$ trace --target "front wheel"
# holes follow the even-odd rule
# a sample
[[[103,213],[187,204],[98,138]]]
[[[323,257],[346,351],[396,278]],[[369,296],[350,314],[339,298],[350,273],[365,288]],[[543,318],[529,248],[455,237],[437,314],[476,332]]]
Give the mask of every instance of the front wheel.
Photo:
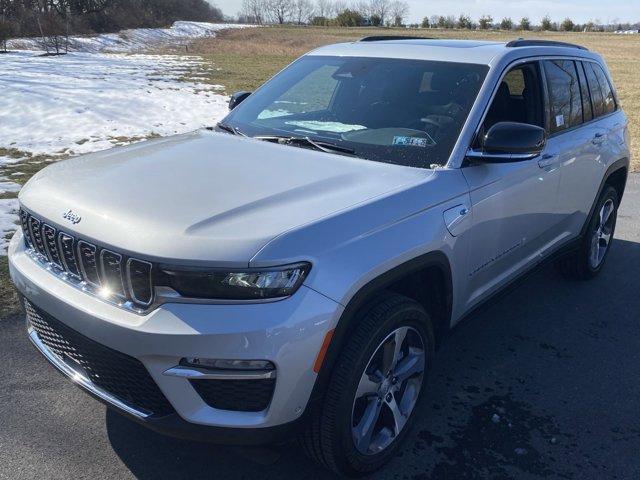
[[[572,279],[585,280],[593,278],[601,271],[611,247],[615,230],[619,200],[617,190],[610,186],[606,186],[601,195],[587,227],[586,233],[578,250],[559,260],[558,267],[564,276]]]
[[[336,363],[323,401],[306,432],[301,437],[303,448],[312,459],[342,475],[361,476],[378,469],[393,457],[414,421],[414,411],[419,408],[433,354],[433,330],[429,316],[420,304],[401,295],[391,294],[370,308],[347,342]]]

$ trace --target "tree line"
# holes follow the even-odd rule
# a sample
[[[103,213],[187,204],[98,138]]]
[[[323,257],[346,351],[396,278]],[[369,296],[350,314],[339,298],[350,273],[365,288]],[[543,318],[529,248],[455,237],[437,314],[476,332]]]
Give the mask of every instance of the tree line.
[[[490,15],[483,15],[475,20],[468,14],[452,15],[435,15],[425,17],[421,23],[408,24],[404,23],[410,12],[408,2],[400,0],[244,0],[242,8],[237,17],[239,23],[266,24],[289,24],[325,26],[342,26],[346,27],[365,26],[405,26],[418,28],[469,29],[481,29],[561,31],[608,31],[638,28],[639,24],[621,23],[604,24],[598,20],[582,23],[574,22],[570,17],[558,22],[546,14],[537,25],[526,16],[516,20],[509,17],[495,19]]]
[[[402,26],[409,13],[409,4],[403,0],[361,0],[349,2],[344,0],[244,0],[242,9],[238,16],[238,20],[243,23],[263,24],[268,23],[284,24],[289,23],[322,26],[334,25],[339,26]]]
[[[38,37],[42,39],[43,45],[48,51],[50,47],[58,52],[65,38],[72,34],[84,34],[114,32],[123,29],[145,27],[151,28],[167,26],[178,20],[209,21],[223,21],[223,15],[221,11],[204,0],[0,0],[0,40],[6,51],[6,39],[17,37]]]

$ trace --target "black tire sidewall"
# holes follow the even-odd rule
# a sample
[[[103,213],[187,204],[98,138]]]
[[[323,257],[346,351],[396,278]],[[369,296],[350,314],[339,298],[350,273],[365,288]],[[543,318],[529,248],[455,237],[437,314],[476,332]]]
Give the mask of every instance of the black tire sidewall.
[[[391,459],[415,422],[415,412],[421,408],[424,401],[428,373],[433,361],[434,339],[430,318],[421,306],[412,300],[408,299],[389,311],[385,317],[372,328],[367,328],[370,332],[354,332],[354,335],[366,333],[369,337],[366,346],[360,351],[355,363],[350,365],[340,359],[336,367],[340,369],[350,369],[345,382],[337,388],[343,389],[336,406],[336,437],[337,443],[334,447],[334,454],[340,465],[340,470],[351,476],[361,476],[376,470]],[[399,436],[382,452],[372,455],[363,455],[357,450],[353,441],[351,427],[352,410],[355,394],[360,378],[370,359],[382,341],[394,330],[403,326],[413,327],[419,334],[425,345],[426,360],[425,373],[422,386],[418,400],[405,426]]]

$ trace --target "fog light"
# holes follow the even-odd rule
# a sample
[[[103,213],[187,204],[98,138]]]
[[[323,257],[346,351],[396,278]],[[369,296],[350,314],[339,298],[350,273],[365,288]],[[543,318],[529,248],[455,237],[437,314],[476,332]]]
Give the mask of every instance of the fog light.
[[[225,370],[274,370],[275,366],[272,362],[264,360],[240,360],[218,359],[196,358],[187,357],[180,360],[180,365],[189,366],[208,369]]]

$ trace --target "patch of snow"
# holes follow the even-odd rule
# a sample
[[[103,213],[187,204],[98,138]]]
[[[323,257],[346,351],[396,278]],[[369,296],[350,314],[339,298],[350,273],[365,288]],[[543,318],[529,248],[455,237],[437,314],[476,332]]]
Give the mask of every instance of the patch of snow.
[[[57,57],[44,57],[28,50],[4,56],[0,77],[2,92],[0,96],[0,147],[11,148],[37,155],[74,155],[109,148],[115,144],[157,135],[163,136],[182,133],[215,124],[227,111],[228,98],[215,92],[209,85],[183,80],[192,71],[202,69],[202,63],[198,58],[161,55],[92,54],[79,52]],[[16,163],[14,159],[5,158],[5,163]]]
[[[16,229],[18,205],[18,199],[0,199],[0,255],[6,255],[6,250],[8,246],[9,240],[8,236],[13,233]]]
[[[28,160],[29,157],[20,157],[16,158],[0,155],[0,166],[12,164],[19,163],[23,161]],[[0,77],[1,75],[1,69],[0,71]],[[0,85],[2,84],[1,82]]]
[[[18,184],[13,182],[7,181],[2,177],[0,177],[0,195],[1,195],[8,192],[17,192],[21,189],[21,185]]]
[[[251,25],[221,24],[202,22],[178,21],[168,28],[144,28],[125,30],[115,33],[102,34],[91,36],[73,36],[69,38],[69,50],[74,51],[98,53],[99,52],[138,52],[160,44],[183,45],[195,38],[211,37],[223,29],[252,27]],[[10,49],[35,50],[42,50],[38,38],[21,38],[8,41],[6,46]]]

